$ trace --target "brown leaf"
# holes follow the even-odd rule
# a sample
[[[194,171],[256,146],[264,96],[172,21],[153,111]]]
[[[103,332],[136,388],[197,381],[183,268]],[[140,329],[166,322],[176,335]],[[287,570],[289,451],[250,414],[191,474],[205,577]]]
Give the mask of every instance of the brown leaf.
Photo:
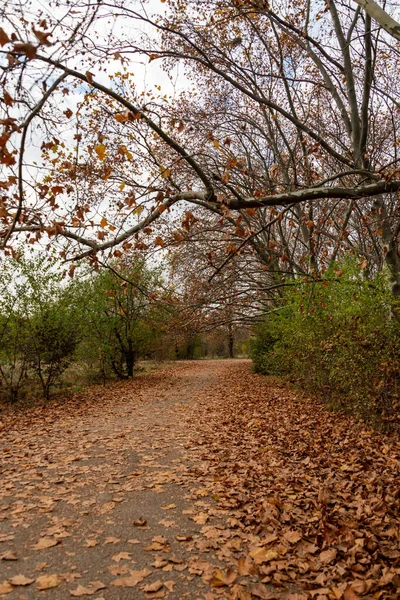
[[[301,540],[302,537],[300,533],[296,531],[287,531],[283,536],[285,540],[287,540],[289,543],[294,544]]]
[[[43,575],[37,578],[36,582],[38,585],[38,590],[40,591],[49,589],[54,588],[58,586],[60,582],[60,580],[57,574],[49,574],[47,575]]]
[[[260,583],[255,586],[251,586],[251,591],[252,595],[262,599],[263,600],[275,600],[279,597],[278,596],[271,592],[269,592],[267,588],[262,584]]]
[[[4,47],[3,46],[11,41],[4,29],[0,27],[0,46]]]
[[[32,546],[32,549],[37,550],[41,550],[49,548],[58,545],[61,541],[56,539],[51,538],[47,538],[43,537],[44,538],[40,538],[36,545]]]
[[[149,584],[144,585],[141,589],[145,592],[156,592],[160,590],[163,586],[163,582],[161,580],[157,580],[156,582]]]
[[[322,564],[328,564],[333,561],[336,557],[337,553],[337,549],[332,548],[320,553],[319,558]]]
[[[17,555],[12,551],[6,551],[6,552],[0,555],[0,560],[12,561],[17,560],[18,560]]]
[[[249,553],[249,556],[253,559],[256,564],[260,564],[265,563],[278,558],[279,554],[274,550],[268,550],[264,547],[262,547],[254,550]]]
[[[343,600],[358,600],[359,597],[353,590],[349,585],[347,585],[343,593]]]
[[[169,581],[164,581],[163,584],[168,590],[168,591],[172,592],[173,590],[173,588],[176,582],[172,580],[167,580]]]
[[[127,552],[120,552],[120,553],[113,556],[112,555],[112,560],[118,563],[122,560],[131,560],[131,553]]]
[[[35,58],[37,53],[37,46],[34,45],[30,43],[14,43],[13,50],[18,53],[25,54],[29,60],[31,60]]]
[[[12,106],[14,103],[14,101],[10,94],[5,90],[3,92],[3,99],[6,106]]]
[[[93,581],[95,582],[91,582],[89,586],[85,587],[81,585],[78,586],[76,590],[70,590],[70,594],[75,597],[79,597],[87,595],[94,595],[98,590],[107,588],[106,587],[106,585],[99,581]]]
[[[198,524],[204,525],[207,521],[208,521],[209,517],[206,513],[202,512],[200,512],[200,513],[191,517],[192,520]]]
[[[86,71],[85,75],[87,80],[89,84],[92,84],[93,82],[94,74],[89,71]]]
[[[7,581],[2,582],[4,583],[0,583],[0,596],[5,595],[13,591],[13,586]]]
[[[153,572],[149,568],[145,568],[140,571],[130,571],[130,576],[117,579],[111,582],[111,585],[119,587],[134,587],[149,575]]]
[[[14,586],[26,586],[31,584],[36,580],[34,579],[25,577],[24,575],[17,575],[8,580]]]
[[[32,30],[36,37],[39,41],[41,45],[49,46],[53,45],[49,42],[48,38],[51,36],[51,32],[42,31],[40,30],[36,30],[34,26],[32,26]]]
[[[229,570],[225,573],[220,570],[215,571],[211,578],[206,578],[210,586],[215,587],[230,586],[235,580],[237,576],[235,572],[231,569],[227,569]]]

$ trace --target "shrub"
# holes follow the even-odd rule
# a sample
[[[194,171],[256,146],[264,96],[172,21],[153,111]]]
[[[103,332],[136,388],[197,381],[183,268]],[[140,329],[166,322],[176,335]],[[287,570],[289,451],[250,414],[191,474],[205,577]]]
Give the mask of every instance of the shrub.
[[[263,373],[283,376],[329,402],[368,418],[379,418],[382,422],[399,425],[399,394],[398,385],[400,370],[399,354],[400,348],[400,334],[398,322],[389,318],[392,300],[383,274],[379,274],[371,281],[366,280],[360,268],[353,262],[348,261],[342,268],[332,269],[318,282],[303,282],[286,290],[280,309],[267,316],[263,324],[256,331],[252,346],[252,356],[256,370]]]

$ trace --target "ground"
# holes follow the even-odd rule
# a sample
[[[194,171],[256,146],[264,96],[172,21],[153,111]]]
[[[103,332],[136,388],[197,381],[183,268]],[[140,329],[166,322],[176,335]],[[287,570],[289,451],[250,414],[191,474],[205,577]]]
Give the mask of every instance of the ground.
[[[320,403],[252,372],[249,360],[182,362],[127,382],[89,389],[63,401],[0,416],[0,597],[22,600],[41,597],[53,600],[80,597],[109,600],[138,598],[201,599],[353,600],[357,598],[400,599],[400,552],[399,511],[400,442],[342,414],[332,414]]]

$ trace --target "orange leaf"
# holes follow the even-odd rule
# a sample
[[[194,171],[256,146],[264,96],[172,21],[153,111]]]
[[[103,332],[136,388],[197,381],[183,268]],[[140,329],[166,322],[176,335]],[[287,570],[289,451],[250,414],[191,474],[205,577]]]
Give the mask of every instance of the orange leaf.
[[[105,158],[106,154],[106,146],[102,144],[100,144],[93,147],[97,155],[102,162]]]
[[[57,587],[59,585],[60,581],[57,575],[58,574],[47,574],[49,575],[44,575],[37,578],[36,582],[38,585],[38,590],[40,591],[49,589]]]
[[[18,53],[25,54],[29,60],[34,59],[36,56],[37,50],[37,46],[34,45],[30,43],[15,43],[13,47],[14,51]]]
[[[0,46],[3,46],[11,41],[4,29],[0,27]]]
[[[10,94],[5,90],[4,91],[3,96],[4,102],[6,106],[12,106],[14,102],[14,101]]]

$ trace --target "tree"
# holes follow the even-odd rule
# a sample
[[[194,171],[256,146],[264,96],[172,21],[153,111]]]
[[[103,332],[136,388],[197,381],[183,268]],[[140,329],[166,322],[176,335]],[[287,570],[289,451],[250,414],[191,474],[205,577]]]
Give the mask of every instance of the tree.
[[[61,285],[62,276],[55,264],[44,259],[20,259],[9,259],[2,264],[2,283],[0,311],[0,332],[2,344],[0,355],[0,372],[3,386],[7,388],[13,401],[18,400],[18,394],[32,372],[39,380],[45,399],[49,398],[51,388],[58,382],[61,376],[70,363],[80,339],[81,311],[76,299],[74,284]]]
[[[159,270],[149,268],[142,259],[138,259],[134,262],[115,263],[111,269],[104,269],[92,275],[86,282],[84,286],[87,299],[86,316],[86,325],[87,329],[85,347],[89,346],[94,353],[98,354],[119,378],[133,377],[135,364],[140,357],[146,357],[152,351],[164,325],[168,312],[160,307],[162,291]]]
[[[99,256],[164,243],[162,224],[180,202],[217,214],[233,231],[245,222],[244,239],[274,271],[289,270],[289,276],[312,275],[328,267],[348,246],[356,246],[375,270],[386,264],[394,297],[400,296],[398,191],[400,187],[398,166],[399,86],[395,41],[379,27],[372,27],[370,14],[350,0],[341,3],[305,0],[291,7],[278,0],[273,7],[261,0],[217,0],[210,2],[169,3],[165,14],[152,18],[134,4],[113,0],[85,9],[78,2],[59,4],[56,16],[42,13],[23,29],[19,4],[7,4],[7,31],[3,30],[0,38],[6,60],[3,69],[2,163],[8,172],[2,184],[3,245],[8,250],[13,236],[24,233],[30,241],[67,240],[61,251],[65,257]],[[192,89],[170,99],[138,90],[129,71],[129,57],[146,53],[150,62],[162,60],[166,70],[182,64]],[[34,121],[42,125],[41,160],[30,175],[25,157],[29,128]],[[62,136],[61,126],[74,126],[74,146]],[[104,66],[109,61],[120,61],[119,74],[109,76]],[[111,25],[103,37],[96,23],[107,17]],[[147,28],[140,39],[134,27]],[[79,103],[70,101],[75,93],[83,97]],[[259,236],[253,224],[261,224]],[[130,27],[118,28],[121,20]]]

